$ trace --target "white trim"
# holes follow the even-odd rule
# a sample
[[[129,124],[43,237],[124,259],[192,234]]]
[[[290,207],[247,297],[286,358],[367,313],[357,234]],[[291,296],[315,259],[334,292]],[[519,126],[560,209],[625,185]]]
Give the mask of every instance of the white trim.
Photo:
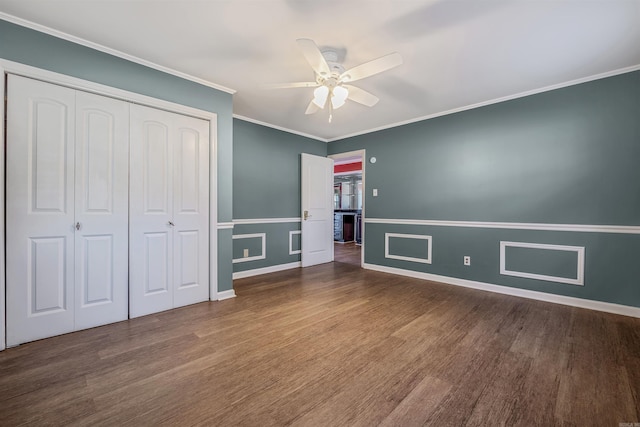
[[[382,272],[437,282],[502,294],[559,304],[593,310],[628,316],[640,318],[640,307],[629,306],[618,304],[559,295],[504,286],[469,280],[437,275],[429,273],[417,272],[398,268],[388,267],[368,263],[363,266],[366,269]]]
[[[281,223],[293,223],[300,222],[303,220],[299,217],[294,217],[290,218],[268,218],[246,219],[234,219],[233,224],[241,225],[258,224]]]
[[[292,230],[290,231],[289,232],[289,255],[301,254],[301,249],[293,251],[293,235],[301,235],[301,230]]]
[[[325,143],[329,141],[325,138],[298,131],[288,128],[265,122],[237,114],[233,114],[233,118],[262,126],[289,133],[320,141]]]
[[[103,85],[77,78],[45,70],[0,58],[0,75],[2,79],[0,93],[2,101],[4,101],[6,74],[14,74],[82,91],[168,111],[202,119],[209,122],[210,166],[209,198],[210,202],[209,225],[209,299],[217,295],[218,277],[218,268],[217,249],[218,245],[217,228],[217,184],[218,178],[217,155],[217,113],[206,111]],[[6,338],[5,333],[6,328],[5,297],[5,264],[4,249],[0,249],[0,295],[0,337],[1,341],[0,350],[4,348]],[[4,151],[0,156],[0,197],[4,200],[3,190],[5,186],[4,175],[5,177]],[[0,227],[0,246],[4,247],[6,243],[3,227]],[[4,103],[0,101],[0,117],[5,117]],[[4,141],[4,126],[0,126],[0,141]],[[0,210],[0,219],[4,224],[4,206]]]
[[[6,293],[5,287],[6,287],[5,281],[6,277],[5,268],[5,248],[6,244],[5,233],[5,196],[4,192],[5,186],[5,148],[0,151],[0,201],[2,201],[2,207],[0,207],[0,351],[5,349],[6,343],[6,315],[5,311],[6,305],[5,299]],[[6,142],[4,133],[5,131],[5,99],[6,75],[2,69],[2,63],[0,63],[0,74],[1,78],[0,85],[0,118],[3,124],[0,127],[0,141],[4,147]]]
[[[233,279],[239,279],[265,274],[297,268],[301,267],[301,261],[291,262],[293,263],[282,264],[261,268],[236,272],[233,273]]]
[[[365,158],[366,151],[365,149],[356,150],[347,152],[336,153],[326,156],[333,159],[334,159],[334,164],[342,164],[342,161],[339,159],[348,159],[347,163],[354,163],[358,161],[357,158],[360,158],[360,160],[364,165],[366,157]],[[335,161],[338,160],[338,162]]]
[[[460,112],[512,100],[567,87],[605,78],[640,70],[640,64],[606,72],[577,79],[557,84],[522,92],[478,103],[468,105],[407,120],[381,126],[340,136],[327,139],[327,142],[331,142],[371,133],[375,132],[435,118]]]
[[[526,278],[583,286],[584,284],[584,267],[585,247],[560,245],[520,242],[500,241],[500,274],[524,278]],[[574,252],[577,254],[577,270],[575,279],[565,277],[553,276],[509,270],[506,269],[506,247],[514,247]]]
[[[342,172],[335,173],[334,171],[334,177],[337,176],[345,176],[361,174],[362,172],[362,170],[356,170],[352,171]]]
[[[232,288],[231,290],[223,291],[219,292],[217,295],[217,300],[220,301],[233,298],[236,297],[235,291]]]
[[[334,166],[338,165],[351,164],[361,162],[363,161],[362,156],[362,154],[358,152],[363,150],[359,150],[357,151],[353,151],[354,155],[350,157],[345,157],[341,155],[344,153],[335,154],[327,156],[329,157],[333,157],[338,156],[339,160],[334,161]],[[346,153],[344,154],[348,154],[350,153]]]
[[[432,263],[432,236],[428,235],[403,234],[399,233],[385,233],[385,258],[401,260],[419,263],[430,264]],[[391,237],[396,238],[412,239],[427,240],[427,258],[420,258],[397,255],[391,254],[389,250],[389,240]]]
[[[43,33],[93,49],[153,69],[169,74],[224,92],[231,94],[236,93],[236,90],[232,89],[226,87],[192,75],[163,66],[152,62],[87,40],[58,30],[1,12],[0,13],[0,19]]]
[[[232,236],[232,240],[259,238],[261,239],[261,253],[260,255],[243,258],[234,258],[232,263],[239,263],[252,261],[266,259],[266,233],[253,233],[251,234],[240,234]]]
[[[577,224],[555,224],[533,223],[497,222],[460,221],[427,220],[405,219],[368,218],[365,222],[370,223],[402,225],[422,225],[431,226],[454,227],[486,228],[501,229],[513,229],[528,230],[551,231],[592,232],[603,233],[626,234],[640,234],[640,226],[595,225]]]
[[[214,114],[212,119],[209,120],[210,126],[209,132],[210,138],[209,181],[209,299],[218,294],[218,236],[216,228],[218,217],[217,204],[218,170],[217,115]]]
[[[219,230],[226,229],[233,229],[234,227],[234,223],[232,222],[220,222],[222,223],[217,223],[217,227]]]

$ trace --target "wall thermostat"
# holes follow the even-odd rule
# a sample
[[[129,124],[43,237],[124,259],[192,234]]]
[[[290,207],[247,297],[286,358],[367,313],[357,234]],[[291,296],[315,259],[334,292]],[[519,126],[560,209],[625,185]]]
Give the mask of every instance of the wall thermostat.
[[[370,159],[370,163],[372,163],[372,164],[376,163],[377,160],[376,157],[371,157]]]

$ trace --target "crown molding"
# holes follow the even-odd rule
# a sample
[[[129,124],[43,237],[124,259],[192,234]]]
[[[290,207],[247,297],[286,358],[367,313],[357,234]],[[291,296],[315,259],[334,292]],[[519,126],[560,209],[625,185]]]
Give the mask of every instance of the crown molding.
[[[323,142],[329,142],[328,139],[298,131],[276,125],[265,122],[237,114],[233,114],[233,118],[259,125],[271,128],[289,133],[294,134]]]
[[[8,14],[0,11],[0,19],[43,33],[93,49],[153,69],[221,91],[231,94],[236,93],[236,90],[211,82],[207,80],[184,73],[143,59],[81,38],[67,33]]]
[[[449,110],[394,123],[337,137],[327,139],[327,142],[332,142],[379,131],[427,120],[464,111],[533,95],[576,85],[592,81],[640,70],[640,64],[627,67],[581,78],[561,83],[527,91],[494,99],[456,108]]]

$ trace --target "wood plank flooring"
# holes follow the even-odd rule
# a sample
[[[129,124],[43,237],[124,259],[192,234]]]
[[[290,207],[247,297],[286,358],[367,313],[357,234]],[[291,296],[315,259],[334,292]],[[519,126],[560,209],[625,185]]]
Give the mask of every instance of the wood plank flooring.
[[[339,262],[351,264],[358,266],[362,265],[361,264],[361,246],[356,244],[355,242],[350,242],[346,243],[334,243],[334,258],[336,262]]]
[[[640,319],[636,319],[362,270],[346,263],[337,262],[235,281],[236,299],[197,305],[27,344],[0,352],[0,424],[4,426],[27,425],[86,425],[355,426],[553,426],[616,426],[640,421]]]

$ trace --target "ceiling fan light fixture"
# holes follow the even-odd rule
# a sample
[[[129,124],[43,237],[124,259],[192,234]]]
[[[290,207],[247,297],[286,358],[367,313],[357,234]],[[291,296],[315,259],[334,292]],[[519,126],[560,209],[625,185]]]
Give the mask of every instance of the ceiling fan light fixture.
[[[278,88],[299,87],[315,87],[313,99],[309,102],[305,114],[307,115],[316,113],[319,109],[323,109],[328,105],[330,123],[332,121],[333,111],[343,106],[347,99],[368,107],[373,107],[380,100],[376,96],[356,86],[352,86],[351,82],[370,77],[398,66],[403,63],[401,55],[395,52],[361,64],[345,71],[343,66],[339,61],[338,50],[330,48],[321,51],[312,39],[301,38],[296,41],[303,55],[313,70],[315,77],[315,82],[302,82],[277,85]]]
[[[348,97],[349,93],[348,89],[342,86],[337,86],[333,88],[332,93],[331,101],[333,109],[337,109],[344,105]]]
[[[327,98],[329,94],[329,88],[326,86],[320,86],[314,90],[314,96],[313,103],[317,105],[319,108],[323,109],[326,103]]]

